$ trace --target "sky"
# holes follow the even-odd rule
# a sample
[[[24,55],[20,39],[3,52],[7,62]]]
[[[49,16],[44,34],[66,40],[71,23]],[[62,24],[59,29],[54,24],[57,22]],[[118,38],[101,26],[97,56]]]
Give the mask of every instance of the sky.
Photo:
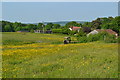
[[[94,20],[99,17],[106,17],[111,16],[113,17],[118,16],[118,3],[116,2],[2,2],[2,19],[8,21],[15,22],[32,23],[36,23],[44,21],[46,22],[47,21],[90,21]]]
[[[29,2],[27,1],[32,2],[116,2],[120,1],[120,0],[2,0],[0,1],[9,2]]]

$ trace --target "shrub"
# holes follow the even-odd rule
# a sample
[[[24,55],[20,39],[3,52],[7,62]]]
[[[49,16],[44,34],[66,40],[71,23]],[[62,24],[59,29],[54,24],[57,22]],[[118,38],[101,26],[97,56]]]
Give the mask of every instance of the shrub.
[[[86,43],[87,41],[87,37],[83,36],[85,37],[78,37],[77,40],[81,43]]]
[[[77,37],[81,37],[86,36],[86,33],[82,31],[84,30],[81,28],[77,34]]]
[[[52,32],[55,33],[62,33],[62,29],[52,29]]]
[[[108,43],[114,43],[118,42],[118,39],[120,41],[119,37],[117,40],[115,36],[115,35],[108,34],[107,32],[102,32],[100,33],[92,35],[94,34],[92,34],[87,37],[86,36],[78,37],[77,38],[78,41],[81,42],[87,42],[100,41],[104,41]]]
[[[66,29],[62,29],[62,33],[65,34],[70,34],[70,30],[65,28]]]
[[[77,31],[70,31],[70,35],[73,35],[77,33]]]
[[[119,44],[120,42],[120,35],[117,40],[118,42]]]
[[[117,38],[113,35],[108,35],[105,39],[104,41],[108,43],[117,43],[119,39],[115,39]]]
[[[34,33],[34,30],[32,29],[29,31],[32,33]]]
[[[97,34],[93,35],[89,35],[89,37],[87,37],[87,41],[89,42],[96,41],[100,39],[100,36]]]
[[[88,40],[87,38],[88,42],[96,41],[100,40],[98,41],[102,40],[100,41],[110,42],[112,43],[115,42],[113,43],[117,42],[117,39],[115,39],[115,36],[107,33],[108,32],[100,32],[100,33],[92,35],[89,35]]]

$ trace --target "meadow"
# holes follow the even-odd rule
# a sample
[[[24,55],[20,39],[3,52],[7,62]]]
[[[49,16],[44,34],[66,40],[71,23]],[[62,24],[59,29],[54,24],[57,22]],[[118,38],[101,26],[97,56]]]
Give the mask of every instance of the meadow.
[[[118,78],[118,44],[116,43],[106,43],[98,41],[96,42],[83,43],[69,44],[63,44],[64,37],[68,35],[48,34],[26,33],[4,32],[2,34],[3,46],[1,47],[3,51],[2,56],[2,70],[1,68],[3,78]],[[73,36],[71,40],[76,40]]]

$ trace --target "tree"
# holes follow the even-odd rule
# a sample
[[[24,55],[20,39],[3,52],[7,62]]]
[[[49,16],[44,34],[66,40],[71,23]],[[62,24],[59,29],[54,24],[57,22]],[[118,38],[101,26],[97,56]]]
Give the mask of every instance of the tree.
[[[94,29],[100,29],[102,27],[99,25],[103,24],[101,23],[101,19],[99,18],[95,19],[97,20],[92,21],[92,26],[90,26]]]
[[[37,28],[38,29],[42,30],[44,26],[44,24],[42,23],[38,23]]]
[[[79,26],[80,28],[81,24],[74,21],[70,21],[72,22],[69,22],[64,26],[68,27],[75,26]]]
[[[62,33],[65,34],[70,34],[70,30],[68,29],[64,29],[66,28],[62,29]]]
[[[13,29],[15,32],[17,27],[21,27],[22,25],[22,23],[18,22],[16,22],[12,24]]]
[[[36,29],[36,25],[32,24],[29,24],[26,26],[28,30],[29,31],[32,29]]]
[[[86,22],[81,26],[84,27],[91,27],[92,25],[92,23],[90,22]]]
[[[57,29],[61,27],[60,24],[54,24],[53,27],[55,29]]]
[[[48,23],[45,27],[46,30],[51,30],[53,28],[53,24],[52,23]]]
[[[7,24],[7,26],[6,24],[4,28],[5,32],[12,32],[12,27],[11,26]]]
[[[19,31],[23,29],[21,27],[17,27],[15,30],[15,31]]]
[[[32,29],[29,31],[32,33],[34,33],[34,30]]]
[[[83,30],[83,28],[80,28],[79,33],[78,31],[77,37],[81,37],[86,36],[86,34]]]

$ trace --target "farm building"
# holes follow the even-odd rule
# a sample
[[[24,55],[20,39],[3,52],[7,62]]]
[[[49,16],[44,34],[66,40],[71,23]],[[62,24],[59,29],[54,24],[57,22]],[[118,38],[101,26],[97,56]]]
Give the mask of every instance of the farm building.
[[[43,31],[41,30],[34,30],[34,33],[46,33],[51,34],[53,32],[50,30]]]
[[[98,29],[94,30],[87,34],[88,37],[90,34],[94,34],[92,35],[97,34],[100,32],[104,32],[103,31],[116,36],[117,37],[118,37],[118,33],[117,33],[111,29]]]
[[[81,27],[71,26],[73,27],[68,28],[72,31],[78,31],[78,33]]]
[[[43,33],[43,31],[41,30],[34,30],[34,33]]]
[[[83,31],[83,32],[87,33],[91,32],[91,27],[82,27]]]

